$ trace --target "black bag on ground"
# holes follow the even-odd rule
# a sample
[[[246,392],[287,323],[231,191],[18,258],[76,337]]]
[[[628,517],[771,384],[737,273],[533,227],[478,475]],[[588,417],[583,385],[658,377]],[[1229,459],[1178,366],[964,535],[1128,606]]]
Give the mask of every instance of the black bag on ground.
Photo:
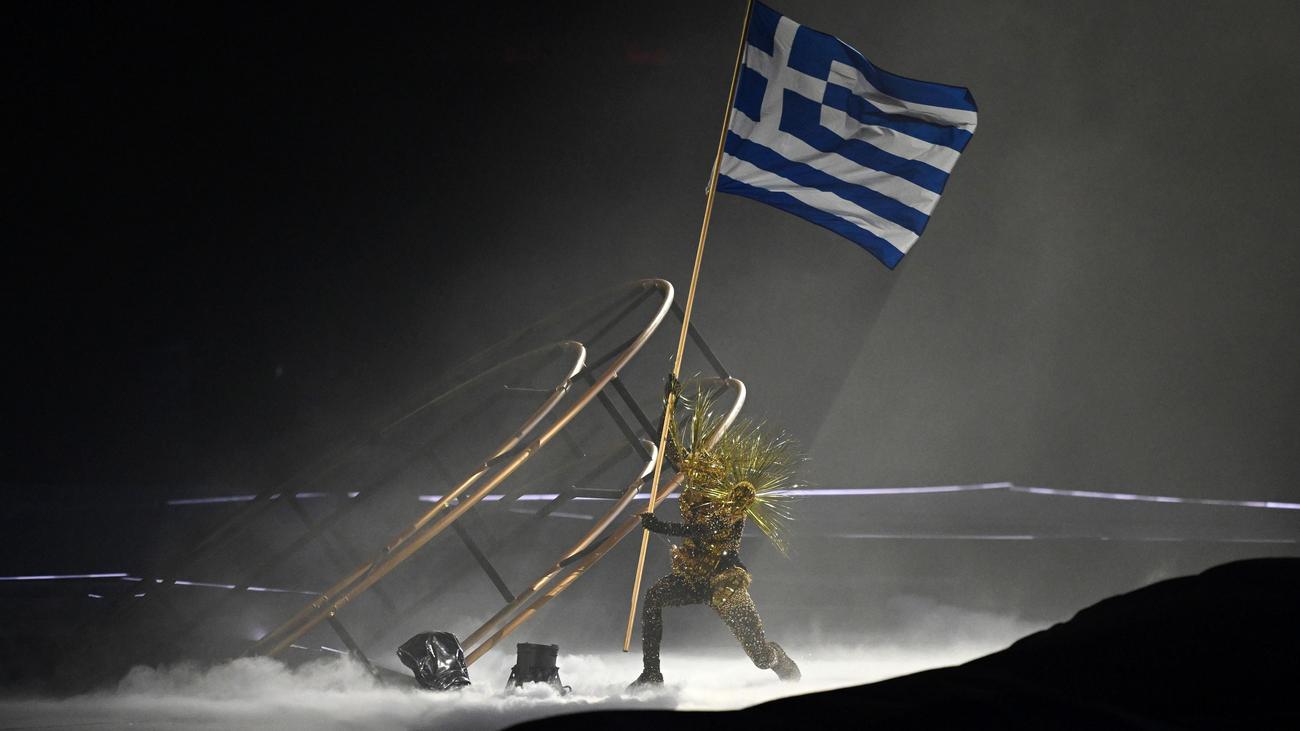
[[[412,670],[418,683],[424,688],[432,690],[447,690],[470,685],[468,670],[463,651],[456,637],[448,632],[424,632],[413,637],[398,647],[397,654],[402,663]]]

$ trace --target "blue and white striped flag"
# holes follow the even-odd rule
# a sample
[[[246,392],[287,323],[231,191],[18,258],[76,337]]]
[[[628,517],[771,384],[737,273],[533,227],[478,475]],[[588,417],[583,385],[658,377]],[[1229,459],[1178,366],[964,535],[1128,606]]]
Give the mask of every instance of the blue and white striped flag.
[[[761,4],[755,2],[718,180],[718,190],[760,200],[823,226],[863,246],[892,270],[922,233],[959,156],[975,132],[977,112],[968,89],[901,77],[877,68],[855,50],[834,37],[803,26]]]

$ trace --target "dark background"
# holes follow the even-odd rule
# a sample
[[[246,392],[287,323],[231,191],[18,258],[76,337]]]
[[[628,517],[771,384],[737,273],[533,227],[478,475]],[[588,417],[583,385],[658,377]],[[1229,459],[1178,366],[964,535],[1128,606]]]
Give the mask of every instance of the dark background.
[[[411,390],[513,328],[590,291],[641,277],[666,277],[685,293],[743,2],[534,4],[389,9],[69,3],[11,6],[3,27],[7,133],[3,284],[6,339],[0,473],[6,504],[4,574],[120,570],[100,528],[108,510],[136,548],[148,547],[159,512],[123,510],[176,496],[253,493],[275,484],[336,440],[398,406]],[[808,479],[825,488],[991,482],[1201,498],[1298,501],[1300,264],[1295,89],[1300,86],[1295,3],[790,3],[776,9],[842,38],[883,67],[911,77],[968,85],[980,106],[981,123],[923,239],[893,273],[834,234],[744,199],[717,200],[695,318],[719,355],[751,387],[750,411],[788,428],[809,450]],[[1133,544],[1123,556],[1094,554],[1108,518],[1081,519],[1083,542],[1050,551],[997,548],[983,566],[1013,591],[1019,612],[1039,600],[1044,618],[1172,569],[1190,570],[1241,555],[1295,552],[1294,543],[1231,549]],[[905,570],[909,543],[846,556],[844,547],[809,548],[800,566]],[[1233,508],[1233,538],[1296,536],[1295,512]],[[1042,573],[1075,574],[1087,589],[1033,599],[1014,567],[1031,557]],[[1006,504],[1023,530],[1059,527],[1084,513],[1041,502]],[[1139,523],[1188,540],[1219,519],[1170,508]],[[837,518],[869,524],[876,508],[853,500],[835,508]],[[918,572],[937,568],[969,547],[954,542]]]

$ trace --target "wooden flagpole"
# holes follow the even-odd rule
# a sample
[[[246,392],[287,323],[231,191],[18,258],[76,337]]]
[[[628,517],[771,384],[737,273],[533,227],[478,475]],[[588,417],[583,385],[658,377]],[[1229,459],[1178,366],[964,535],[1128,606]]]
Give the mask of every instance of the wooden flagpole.
[[[706,206],[699,237],[672,373],[674,380],[679,376],[685,347],[697,284],[715,196],[718,176],[745,48],[754,0],[748,0],[735,60],[726,107],[707,190]],[[676,395],[670,392],[666,397],[665,412],[651,484],[649,506],[653,512],[657,496],[666,449],[669,425],[673,416]],[[643,529],[639,556],[635,576],[623,648],[624,653],[629,651],[636,615],[637,606],[650,531]]]

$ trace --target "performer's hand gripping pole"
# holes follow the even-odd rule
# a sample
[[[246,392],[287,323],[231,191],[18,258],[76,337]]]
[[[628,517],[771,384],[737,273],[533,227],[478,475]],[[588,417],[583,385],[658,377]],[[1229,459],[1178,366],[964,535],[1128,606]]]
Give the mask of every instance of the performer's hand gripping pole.
[[[705,244],[709,228],[717,184],[717,180],[741,66],[747,41],[748,30],[754,0],[748,0],[736,55],[726,107],[707,190],[706,207],[700,231],[691,279],[683,315],[679,340],[671,373],[674,381],[680,376],[681,366]],[[650,490],[649,510],[653,511],[656,502],[666,448],[669,428],[677,395],[670,389],[665,401],[665,410]],[[643,529],[639,556],[635,576],[623,648],[624,653],[629,650],[636,616],[636,612],[650,531]]]

